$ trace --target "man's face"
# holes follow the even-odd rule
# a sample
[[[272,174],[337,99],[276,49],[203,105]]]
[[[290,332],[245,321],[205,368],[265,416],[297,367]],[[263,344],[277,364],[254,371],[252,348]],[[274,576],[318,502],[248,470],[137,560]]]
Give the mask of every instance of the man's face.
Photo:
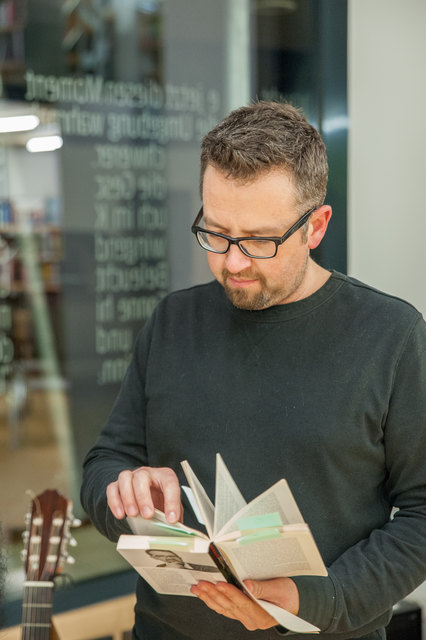
[[[203,201],[204,217],[199,226],[234,237],[245,236],[282,236],[290,226],[296,222],[300,215],[295,206],[295,188],[287,173],[280,169],[275,169],[248,182],[242,182],[228,177],[211,166],[207,166],[203,182]],[[275,305],[292,302],[305,297],[309,250],[305,232],[300,229],[279,247],[276,257],[268,259],[253,259],[243,254],[237,245],[232,245],[226,254],[207,253],[209,266],[216,279],[222,284],[229,299],[237,308],[253,310],[262,309]]]
[[[151,550],[149,554],[152,558],[168,565],[172,567],[181,568],[184,566],[184,563],[180,557],[172,552],[165,550]]]

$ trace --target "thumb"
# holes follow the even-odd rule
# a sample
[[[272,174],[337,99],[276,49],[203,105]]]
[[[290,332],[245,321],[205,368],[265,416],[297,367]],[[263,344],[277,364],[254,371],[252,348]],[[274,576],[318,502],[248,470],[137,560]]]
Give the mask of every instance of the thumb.
[[[257,599],[265,599],[265,595],[264,591],[265,581],[249,580],[245,580],[244,585],[249,592]]]
[[[247,590],[257,599],[265,600],[277,605],[297,615],[299,608],[299,593],[295,582],[289,578],[275,578],[273,579],[260,581],[256,580],[245,580],[244,584]]]

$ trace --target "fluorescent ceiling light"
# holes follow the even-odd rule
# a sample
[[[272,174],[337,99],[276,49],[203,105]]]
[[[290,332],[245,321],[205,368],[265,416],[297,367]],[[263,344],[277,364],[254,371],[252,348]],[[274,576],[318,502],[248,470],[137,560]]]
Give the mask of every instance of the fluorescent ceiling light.
[[[10,116],[0,117],[0,133],[5,133],[34,130],[38,126],[40,122],[39,118],[35,115],[22,115],[18,116]]]
[[[63,141],[61,137],[57,135],[53,135],[51,136],[34,137],[29,139],[26,145],[26,149],[30,152],[40,152],[53,151],[58,149],[62,147]]]

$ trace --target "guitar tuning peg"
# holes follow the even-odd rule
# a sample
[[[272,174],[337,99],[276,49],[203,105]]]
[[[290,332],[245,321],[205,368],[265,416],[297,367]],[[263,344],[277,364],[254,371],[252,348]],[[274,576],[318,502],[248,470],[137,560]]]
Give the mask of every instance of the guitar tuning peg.
[[[76,562],[74,557],[67,555],[65,559],[67,564],[73,565]]]
[[[22,538],[25,543],[28,541],[29,537],[29,531],[23,531],[21,535]]]
[[[68,542],[71,547],[76,547],[78,544],[77,540],[72,536],[69,534],[68,538]]]
[[[57,518],[53,518],[52,522],[53,526],[57,527],[61,527],[64,522],[64,519],[61,517],[55,517]]]
[[[71,525],[73,527],[80,527],[82,523],[82,521],[81,520],[77,518],[73,518]]]
[[[24,549],[20,551],[20,557],[21,561],[25,561],[27,557],[27,551],[28,550]]]

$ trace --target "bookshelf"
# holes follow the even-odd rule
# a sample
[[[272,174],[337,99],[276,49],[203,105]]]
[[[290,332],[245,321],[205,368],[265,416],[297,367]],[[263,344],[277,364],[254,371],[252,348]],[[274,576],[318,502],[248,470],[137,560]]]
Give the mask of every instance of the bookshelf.
[[[9,77],[23,72],[25,68],[25,53],[24,32],[26,23],[27,13],[26,0],[0,0],[0,74],[5,82]]]
[[[2,241],[3,253],[2,268],[4,281],[9,280],[9,292],[5,291],[7,297],[22,293],[30,293],[30,282],[28,270],[28,253],[31,252],[31,256],[37,263],[44,291],[48,293],[60,293],[60,277],[59,272],[62,255],[62,239],[60,226],[43,218],[43,211],[31,212],[30,217],[22,221],[14,219],[14,205],[8,201],[2,201],[0,205],[0,237]]]
[[[26,372],[26,376],[32,372],[38,377],[42,367],[39,360],[42,356],[39,350],[35,312],[40,303],[40,296],[45,300],[46,308],[55,315],[54,310],[58,308],[61,290],[60,271],[63,252],[62,241],[62,231],[58,220],[54,221],[50,217],[53,211],[59,216],[59,202],[52,203],[50,198],[45,201],[44,208],[24,213],[18,212],[12,201],[6,200],[0,203],[0,301],[3,306],[8,308],[10,321],[7,326],[2,327],[3,335],[13,343],[13,367],[4,367],[3,376],[8,378],[17,365]],[[59,328],[52,326],[53,333],[58,334]]]

